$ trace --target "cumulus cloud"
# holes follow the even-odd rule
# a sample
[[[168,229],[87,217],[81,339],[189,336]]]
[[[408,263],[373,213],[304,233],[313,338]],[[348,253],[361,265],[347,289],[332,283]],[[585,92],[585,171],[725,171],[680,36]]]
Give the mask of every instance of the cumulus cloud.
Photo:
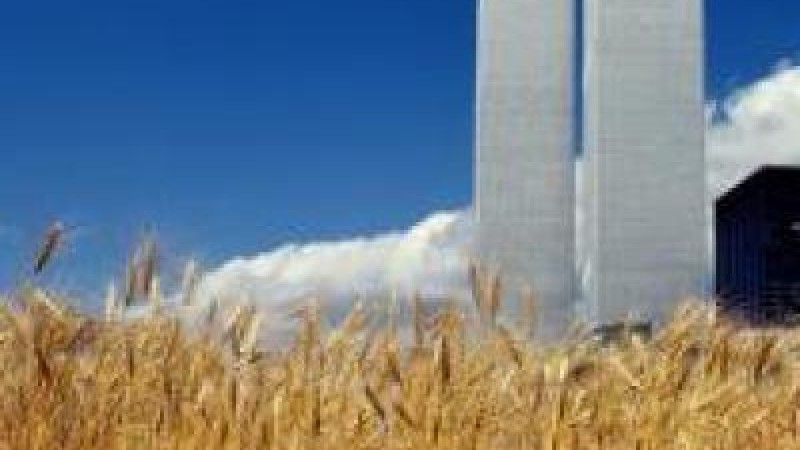
[[[357,299],[371,300],[393,296],[408,296],[417,292],[426,298],[440,298],[464,295],[471,244],[473,234],[471,213],[466,210],[434,213],[408,230],[381,234],[372,237],[301,245],[288,245],[254,257],[233,259],[207,274],[199,288],[199,296],[204,300],[217,299],[223,302],[252,303],[266,310],[283,314],[299,303],[313,299],[323,302],[326,309],[335,311],[347,308]]]
[[[708,129],[709,161],[709,178],[711,193],[718,195],[728,190],[762,164],[782,164],[795,165],[800,164],[800,67],[783,64],[775,73],[739,90],[727,99],[712,106],[712,112]]]
[[[432,214],[408,230],[349,240],[286,246],[258,255],[233,259],[207,274],[199,290],[201,298],[236,303],[251,303],[282,316],[298,303],[315,297],[327,303],[328,309],[339,310],[348,308],[356,298],[368,299],[385,298],[391,295],[406,296],[416,290],[429,299],[465,294],[468,288],[466,276],[473,238],[472,216],[468,210]],[[784,66],[773,74],[737,91],[729,98],[711,105],[707,130],[709,157],[709,191],[718,196],[762,164],[800,164],[800,67]]]

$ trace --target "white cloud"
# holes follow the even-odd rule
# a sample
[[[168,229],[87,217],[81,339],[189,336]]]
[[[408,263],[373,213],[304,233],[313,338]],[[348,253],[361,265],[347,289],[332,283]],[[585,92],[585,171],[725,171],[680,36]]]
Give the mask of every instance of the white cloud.
[[[326,309],[334,311],[349,307],[356,298],[365,299],[386,298],[391,295],[407,296],[417,291],[426,298],[439,298],[453,295],[464,296],[471,241],[473,236],[471,214],[467,211],[435,213],[406,231],[381,234],[374,237],[303,245],[288,245],[254,257],[233,259],[207,274],[199,287],[199,297],[206,302],[215,298],[224,303],[236,302],[253,303],[270,313],[275,313],[283,317],[297,304],[313,299],[323,302]]]
[[[711,121],[708,128],[709,166],[710,171],[709,178],[711,193],[718,195],[735,185],[762,164],[800,164],[800,67],[783,64],[775,73],[735,92],[730,98],[713,106],[713,115],[717,121]]]
[[[327,303],[328,309],[339,310],[348,307],[357,298],[384,298],[393,292],[405,297],[414,289],[426,296],[436,298],[450,294],[463,295],[467,292],[466,274],[473,237],[471,214],[466,211],[435,213],[407,231],[382,234],[374,237],[303,245],[289,245],[249,258],[237,258],[208,273],[198,291],[202,300],[217,298],[225,304],[252,303],[281,318],[298,303],[314,297]],[[710,189],[715,195],[732,186],[761,164],[800,164],[800,67],[785,66],[770,76],[735,92],[730,98],[711,107],[707,131],[709,152]]]

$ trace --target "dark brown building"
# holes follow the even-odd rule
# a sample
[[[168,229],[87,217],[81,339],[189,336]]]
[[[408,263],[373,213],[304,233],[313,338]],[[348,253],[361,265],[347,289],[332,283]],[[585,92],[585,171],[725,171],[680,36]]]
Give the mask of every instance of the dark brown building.
[[[716,268],[717,292],[722,307],[733,314],[759,324],[795,322],[800,315],[800,167],[768,166],[760,169],[717,201],[716,206]]]

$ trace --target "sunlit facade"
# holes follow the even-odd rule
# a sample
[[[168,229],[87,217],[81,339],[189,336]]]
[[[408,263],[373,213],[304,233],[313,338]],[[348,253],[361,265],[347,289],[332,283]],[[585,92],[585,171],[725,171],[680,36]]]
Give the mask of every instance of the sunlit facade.
[[[704,147],[703,0],[585,0],[584,179],[585,194],[582,203],[586,217],[582,237],[586,245],[584,268],[584,297],[592,322],[607,323],[632,316],[637,320],[658,322],[682,300],[705,294],[709,286],[709,258],[705,152]]]
[[[480,255],[483,263],[502,272],[506,281],[507,292],[531,288],[537,300],[540,332],[546,334],[560,330],[573,318],[575,294],[574,230],[575,222],[574,173],[574,128],[575,13],[573,0],[484,0],[480,2],[478,56],[476,202],[478,221]]]

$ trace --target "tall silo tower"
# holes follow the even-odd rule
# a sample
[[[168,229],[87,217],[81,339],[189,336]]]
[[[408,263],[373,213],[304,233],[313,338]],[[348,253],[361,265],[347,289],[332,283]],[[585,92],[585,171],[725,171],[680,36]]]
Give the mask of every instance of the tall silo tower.
[[[574,103],[575,41],[575,9],[573,0],[481,0],[479,6],[476,148],[476,211],[478,226],[480,256],[483,263],[502,272],[507,290],[515,293],[526,288],[532,289],[537,300],[541,335],[559,332],[573,319],[575,288],[574,232],[575,218],[574,175],[574,147],[575,113]]]
[[[709,258],[705,152],[704,147],[703,0],[585,0],[584,187],[583,207],[586,218],[581,234],[587,248],[584,264],[584,295],[594,323],[607,323],[622,319],[631,313],[639,320],[659,322],[681,299],[705,294],[708,287]]]

